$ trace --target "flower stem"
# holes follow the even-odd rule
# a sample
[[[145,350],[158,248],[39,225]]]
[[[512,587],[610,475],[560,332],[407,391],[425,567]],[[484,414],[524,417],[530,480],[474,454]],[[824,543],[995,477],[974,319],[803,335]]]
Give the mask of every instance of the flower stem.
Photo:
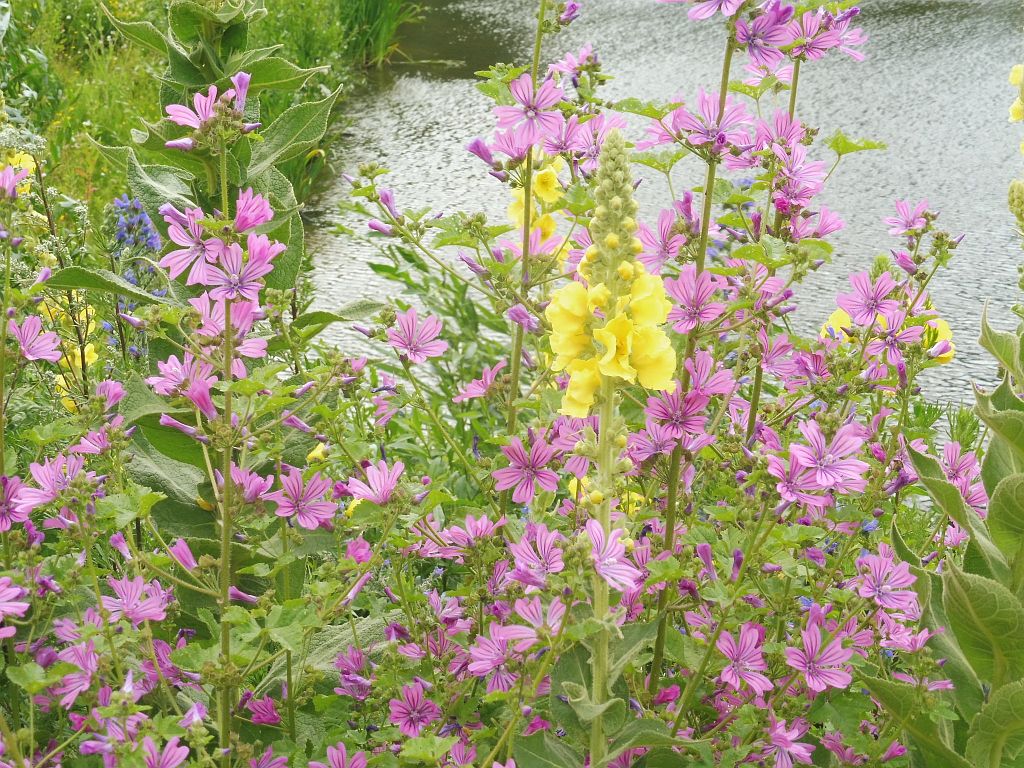
[[[598,482],[597,487],[604,497],[596,509],[596,519],[600,523],[606,541],[610,533],[611,503],[616,457],[612,424],[615,417],[615,385],[612,377],[602,376],[598,445],[596,461]],[[593,690],[592,699],[598,707],[608,700],[607,683],[610,634],[608,628],[602,628],[596,635],[592,661]],[[595,571],[593,578],[593,609],[595,618],[602,623],[607,622],[609,611],[609,586],[602,576]],[[607,737],[604,730],[603,715],[597,715],[592,724],[590,743],[590,765],[597,766],[603,761],[607,748]]]

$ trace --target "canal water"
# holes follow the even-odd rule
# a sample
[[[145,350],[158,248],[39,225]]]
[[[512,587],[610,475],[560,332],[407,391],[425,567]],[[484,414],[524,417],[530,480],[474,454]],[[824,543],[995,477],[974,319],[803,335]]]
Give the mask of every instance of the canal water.
[[[800,290],[796,325],[806,331],[817,327],[833,307],[836,292],[849,289],[845,275],[868,267],[876,255],[897,246],[882,223],[897,198],[928,199],[946,230],[966,236],[950,267],[933,281],[932,298],[955,332],[956,361],[928,375],[926,391],[949,400],[970,400],[969,381],[992,381],[992,363],[977,344],[980,314],[987,300],[995,326],[1012,327],[1009,307],[1018,300],[1017,265],[1024,261],[1014,221],[1005,204],[1008,183],[1024,169],[1019,150],[1024,128],[1007,122],[1007,109],[1015,94],[1006,79],[1011,65],[1024,59],[1024,5],[1018,0],[864,0],[860,23],[869,37],[862,64],[837,54],[802,69],[797,116],[828,135],[835,131],[885,142],[889,149],[845,157],[819,201],[845,218],[848,227],[835,237],[835,259]],[[494,127],[486,98],[476,90],[474,72],[497,62],[525,63],[531,55],[535,0],[429,0],[424,22],[409,29],[401,46],[408,58],[375,75],[367,88],[349,101],[351,122],[334,162],[344,171],[372,159],[392,171],[387,180],[402,207],[428,206],[437,211],[481,210],[502,221],[508,199],[502,187],[463,146],[474,137],[487,135]],[[590,42],[613,79],[606,88],[606,97],[666,100],[678,94],[692,100],[699,86],[716,88],[724,41],[722,24],[686,20],[686,7],[643,0],[584,0],[581,19],[545,46],[545,61]],[[318,308],[331,309],[356,298],[390,296],[395,289],[366,266],[377,254],[375,244],[320,228],[310,239]],[[641,218],[652,222],[671,198],[654,178],[640,186]],[[337,201],[348,195],[347,185],[341,178],[318,202],[321,223],[338,219]],[[332,340],[349,350],[358,346],[358,337],[339,326]],[[634,122],[630,136],[640,138],[643,122]],[[742,59],[732,73],[741,76]]]

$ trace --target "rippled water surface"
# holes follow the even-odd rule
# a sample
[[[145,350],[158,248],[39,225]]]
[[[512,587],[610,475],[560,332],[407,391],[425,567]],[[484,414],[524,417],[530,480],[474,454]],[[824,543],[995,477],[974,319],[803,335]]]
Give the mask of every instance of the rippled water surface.
[[[860,22],[869,36],[867,61],[858,64],[838,55],[802,69],[797,116],[828,134],[839,128],[848,135],[886,141],[887,151],[861,153],[844,159],[820,201],[841,213],[848,227],[837,236],[835,259],[801,290],[797,325],[814,329],[832,308],[835,293],[846,288],[846,274],[867,267],[875,255],[896,246],[881,223],[897,197],[928,199],[947,230],[967,235],[950,269],[936,277],[931,294],[954,330],[958,351],[955,362],[931,374],[926,388],[934,395],[958,400],[970,397],[966,382],[991,380],[991,363],[976,342],[983,302],[990,302],[990,315],[1007,325],[1008,308],[1016,299],[1017,268],[1022,252],[1005,201],[1007,184],[1019,172],[1020,127],[1007,124],[1007,107],[1013,96],[1005,75],[1021,54],[1024,5],[1016,0],[865,0]],[[487,101],[474,87],[473,72],[496,62],[525,62],[531,54],[534,0],[432,0],[424,23],[410,30],[402,48],[417,63],[395,65],[349,103],[353,120],[336,161],[343,170],[373,159],[388,168],[401,207],[429,206],[437,210],[484,210],[495,219],[503,218],[507,199],[502,188],[462,146],[493,128]],[[645,0],[584,0],[584,15],[545,49],[548,60],[592,42],[613,82],[606,87],[607,98],[667,99],[677,94],[692,98],[698,86],[717,87],[724,38],[721,24],[688,22],[684,8]],[[390,295],[394,289],[366,267],[376,247],[352,237],[333,235],[322,228],[311,239],[318,307],[330,309],[357,297]],[[666,188],[652,181],[640,187],[641,215],[652,221],[669,200]],[[329,217],[347,185],[340,181],[318,204]],[[333,339],[343,345],[356,343],[346,330]],[[643,128],[638,122],[630,133],[637,138]]]

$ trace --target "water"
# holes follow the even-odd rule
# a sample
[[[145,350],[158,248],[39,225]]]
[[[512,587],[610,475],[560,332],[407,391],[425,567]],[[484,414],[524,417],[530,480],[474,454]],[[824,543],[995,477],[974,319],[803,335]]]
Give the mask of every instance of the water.
[[[877,254],[897,245],[881,223],[896,198],[928,199],[946,230],[967,235],[950,268],[936,277],[931,292],[937,307],[953,328],[958,351],[953,363],[929,374],[925,390],[942,399],[969,400],[969,381],[991,382],[993,365],[977,344],[982,306],[988,300],[994,325],[1012,326],[1007,308],[1017,300],[1017,265],[1023,260],[1014,220],[1006,208],[1006,188],[1022,167],[1018,149],[1024,130],[1007,122],[1007,108],[1014,94],[1006,79],[1010,66],[1024,58],[1021,48],[1024,5],[1017,0],[865,0],[860,23],[870,37],[863,64],[838,56],[803,67],[797,116],[828,135],[838,128],[848,135],[885,141],[889,149],[845,157],[819,201],[843,215],[848,227],[835,238],[836,256],[801,292],[796,324],[805,331],[817,327],[833,306],[836,292],[848,289],[846,274],[866,268]],[[388,179],[402,207],[429,206],[436,210],[484,210],[492,219],[503,220],[507,199],[501,187],[463,147],[472,138],[493,130],[487,99],[474,88],[473,72],[496,62],[526,62],[532,47],[534,0],[432,0],[424,24],[410,29],[402,49],[419,64],[396,64],[350,103],[353,124],[336,161],[344,170],[373,159],[394,172]],[[724,42],[721,24],[688,22],[683,5],[659,5],[650,0],[585,0],[583,16],[545,48],[546,60],[592,42],[612,80],[604,96],[666,100],[678,93],[692,99],[698,86],[716,87]],[[394,289],[365,266],[377,253],[374,245],[351,237],[334,236],[322,229],[310,238],[318,307],[329,309],[360,296],[389,296]],[[670,199],[663,185],[648,183],[640,187],[641,216],[651,222]],[[319,204],[327,214],[348,190],[341,180]],[[340,327],[332,340],[350,347],[357,341]],[[630,134],[639,138],[642,122]]]

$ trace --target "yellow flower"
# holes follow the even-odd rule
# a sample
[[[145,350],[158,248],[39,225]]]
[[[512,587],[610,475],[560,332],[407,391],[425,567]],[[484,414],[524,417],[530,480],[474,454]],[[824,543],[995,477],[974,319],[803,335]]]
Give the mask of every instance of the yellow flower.
[[[642,272],[636,276],[631,287],[631,299],[630,306],[633,319],[639,325],[660,325],[665,322],[672,305],[666,295],[663,282],[659,276]]]
[[[837,339],[840,343],[846,343],[850,341],[850,336],[842,329],[853,327],[852,319],[846,311],[840,308],[833,311],[821,328],[819,332],[819,338],[823,340],[829,338]]]
[[[594,339],[604,347],[604,352],[599,361],[601,373],[607,376],[618,377],[630,382],[635,381],[637,370],[629,363],[633,347],[634,325],[632,320],[624,314],[618,314],[603,327],[594,331]]]
[[[592,313],[596,308],[604,308],[607,304],[610,297],[610,291],[604,283],[599,283],[588,288],[589,307]]]
[[[955,356],[955,346],[952,341],[953,337],[953,333],[951,328],[947,322],[941,318],[935,318],[928,323],[935,331],[935,343],[943,341],[949,342],[950,350],[945,353],[934,358],[939,364],[946,364],[952,361]]]
[[[58,363],[65,367],[69,367],[76,372],[82,370],[82,351],[78,346],[69,343],[65,345],[64,354]],[[94,345],[91,343],[87,343],[84,348],[86,368],[97,362],[98,358]]]
[[[8,152],[4,160],[4,164],[18,169],[27,170],[29,175],[17,186],[17,194],[24,195],[28,193],[31,187],[31,180],[36,168],[36,164],[34,158],[29,154],[22,152]]]
[[[61,397],[61,402],[67,411],[74,413],[78,413],[78,406],[75,400],[71,396],[73,392],[76,388],[72,379],[68,379],[65,375],[60,375],[55,378],[55,390]]]
[[[307,462],[322,461],[326,460],[327,456],[327,447],[323,442],[319,442],[314,449],[309,452],[306,458]]]
[[[348,505],[345,511],[345,514],[348,518],[352,518],[356,509],[364,500],[361,498],[354,498]]]
[[[664,391],[672,391],[675,387],[674,377],[676,366],[676,355],[668,336],[661,328],[649,326],[635,328],[633,343],[633,353],[631,361],[636,371],[640,384],[649,389]]]
[[[594,357],[586,360],[576,359],[569,364],[567,369],[570,374],[569,384],[564,394],[561,408],[559,412],[564,415],[579,418],[584,418],[588,416],[595,399],[595,395],[601,384],[601,375],[598,369],[598,362]]]
[[[549,166],[534,175],[532,182],[532,190],[537,197],[547,203],[554,203],[562,197],[563,189],[558,179],[557,171],[553,167]]]
[[[1015,123],[1024,121],[1024,102],[1018,97],[1009,108],[1009,121]]]
[[[536,221],[536,225],[540,230],[542,240],[546,240],[553,236],[557,227],[557,223],[553,216],[549,214],[545,214]]]
[[[589,348],[591,343],[586,330],[586,323],[592,317],[587,289],[580,283],[573,281],[554,292],[545,314],[552,327],[550,338],[550,346],[556,357],[552,367],[556,371],[564,369],[570,361]]]
[[[1024,85],[1024,65],[1020,64],[1016,64],[1010,69],[1009,80],[1010,85],[1019,87]]]

